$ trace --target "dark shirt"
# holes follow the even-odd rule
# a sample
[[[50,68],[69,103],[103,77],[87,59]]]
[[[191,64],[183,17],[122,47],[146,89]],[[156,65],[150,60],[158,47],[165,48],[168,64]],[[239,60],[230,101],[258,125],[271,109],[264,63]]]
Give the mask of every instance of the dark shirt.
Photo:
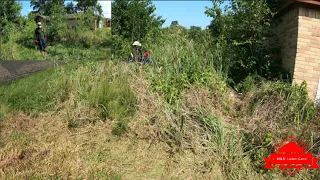
[[[36,27],[35,34],[35,39],[45,39],[43,29],[38,27],[37,29]]]
[[[141,47],[134,47],[133,50],[132,55],[134,56],[132,57],[134,61],[141,61],[142,59],[142,54],[143,56]]]

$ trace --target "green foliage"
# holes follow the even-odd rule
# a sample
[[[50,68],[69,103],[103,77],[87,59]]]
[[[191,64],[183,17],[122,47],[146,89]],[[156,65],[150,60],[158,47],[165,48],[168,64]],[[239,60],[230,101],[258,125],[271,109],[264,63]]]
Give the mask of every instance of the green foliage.
[[[106,28],[103,28],[99,29],[95,30],[97,31],[84,30],[82,29],[68,30],[65,35],[65,44],[74,45],[87,48],[96,47],[110,47],[112,43],[111,34],[111,30]]]
[[[87,11],[89,9],[94,9],[96,7],[98,0],[76,0],[77,4],[76,6],[78,10],[85,11]]]
[[[244,132],[242,132],[242,140],[243,138],[242,146],[245,153],[251,159],[252,163],[252,165],[257,173],[265,173],[264,168],[265,163],[264,158],[269,156],[273,151],[274,149],[272,145],[274,133],[266,133],[262,139],[259,139],[259,134],[255,131],[254,131],[250,133]]]
[[[40,13],[40,14],[48,16],[53,14],[54,13],[64,13],[64,4],[65,0],[57,0],[53,1],[43,0],[31,0],[30,3],[33,8],[34,11]],[[56,11],[52,9],[52,8],[56,9],[57,8],[52,6],[59,6],[63,8],[58,8],[61,10],[58,12]]]
[[[14,0],[5,0],[7,1],[2,1],[0,4],[0,36],[2,30],[7,24],[12,23],[17,23],[21,20],[20,15],[20,11],[22,8],[21,4]]]
[[[69,2],[69,4],[68,2],[65,8],[66,13],[69,14],[73,14],[77,12],[76,7],[73,2]]]
[[[256,74],[269,79],[274,78],[273,74],[278,75],[277,71],[279,70],[273,67],[280,67],[271,57],[275,53],[271,43],[268,43],[275,37],[274,35],[272,19],[273,14],[265,0],[255,1],[249,1],[237,0],[232,2],[227,6],[224,11],[220,8],[220,1],[214,1],[214,5],[213,8],[208,8],[206,12],[207,15],[213,18],[212,22],[209,28],[214,39],[214,43],[217,44],[223,45],[221,54],[225,65],[230,66],[226,69],[230,77],[236,84],[245,79],[250,74]]]
[[[259,85],[263,80],[264,79],[257,75],[250,75],[246,77],[244,81],[239,83],[239,84],[236,85],[236,89],[238,92],[245,93],[251,92],[254,88],[258,87]]]
[[[61,41],[67,31],[67,23],[65,13],[60,13],[64,11],[64,6],[63,6],[60,4],[52,4],[50,7],[50,22],[46,27],[45,35],[46,35],[51,38],[49,39],[52,41]]]
[[[130,52],[131,52],[132,48],[131,44],[132,44],[131,42],[125,39],[120,36],[113,36],[112,39],[112,54],[115,55],[116,58],[120,59],[121,57],[126,58],[128,57]]]
[[[205,131],[209,134],[214,136],[213,137],[212,140],[215,141],[216,144],[219,145],[220,148],[224,146],[225,144],[225,138],[226,134],[224,125],[220,119],[216,116],[208,116],[210,117],[205,116],[201,109],[200,108],[197,119],[198,123],[202,125],[204,130]]]
[[[157,16],[153,14],[156,9],[150,0],[143,0],[145,1],[135,0],[131,1],[125,0],[116,0],[112,2],[112,34],[121,36],[127,39],[132,42],[136,40],[143,42],[144,38],[155,28],[160,28],[164,22],[161,18],[161,16],[155,17]]]
[[[201,46],[192,41],[190,43],[188,30],[181,27],[173,27],[171,28],[163,29],[161,33],[162,34],[159,42],[148,46],[154,60],[155,59],[162,70],[156,71],[152,79],[152,90],[163,94],[168,103],[173,104],[179,100],[181,92],[193,85],[201,85],[210,87],[213,92],[223,94],[226,87],[222,79],[214,69],[213,66],[215,60],[212,58],[212,54],[206,50],[205,46],[209,44],[204,44]]]
[[[267,3],[272,11],[275,12],[277,10],[279,10],[279,8],[282,4],[286,3],[286,0],[266,0]]]
[[[179,25],[178,21],[172,21],[170,25],[170,27],[175,27],[179,26]]]
[[[201,34],[202,30],[201,27],[195,26],[191,26],[188,32],[189,36],[190,39],[195,40],[200,39],[202,37]]]

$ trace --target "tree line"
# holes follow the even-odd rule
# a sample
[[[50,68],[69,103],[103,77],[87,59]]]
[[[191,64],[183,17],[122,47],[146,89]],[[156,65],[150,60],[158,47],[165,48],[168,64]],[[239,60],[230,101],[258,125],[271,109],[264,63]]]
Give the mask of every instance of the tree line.
[[[98,0],[75,0],[76,3],[70,2],[65,5],[65,0],[29,0],[34,13],[37,13],[43,15],[48,16],[56,14],[71,14],[80,12],[84,12],[84,13],[89,11],[94,12],[100,16],[102,16],[103,11],[101,6],[98,2]],[[18,23],[23,21],[20,12],[22,8],[21,4],[15,0],[4,0],[0,5],[0,30],[10,23]]]

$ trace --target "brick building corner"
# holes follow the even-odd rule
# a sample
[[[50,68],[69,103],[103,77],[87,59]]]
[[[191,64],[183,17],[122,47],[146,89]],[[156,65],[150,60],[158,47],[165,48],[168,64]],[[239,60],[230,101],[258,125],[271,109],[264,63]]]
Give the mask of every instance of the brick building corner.
[[[293,83],[297,83],[300,84],[304,79],[307,83],[310,98],[315,99],[320,99],[320,89],[319,85],[320,73],[320,1],[314,1],[296,0],[294,1],[288,1],[281,7],[279,16],[280,22],[278,29],[279,40],[281,47],[281,52],[282,66],[290,72],[293,79]]]

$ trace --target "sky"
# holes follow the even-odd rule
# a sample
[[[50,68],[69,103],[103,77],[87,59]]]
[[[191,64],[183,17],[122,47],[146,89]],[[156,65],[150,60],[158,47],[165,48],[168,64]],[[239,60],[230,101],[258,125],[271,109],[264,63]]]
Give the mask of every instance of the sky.
[[[152,1],[156,8],[155,14],[162,16],[166,21],[163,26],[164,27],[170,26],[171,22],[176,20],[179,24],[188,28],[193,25],[202,27],[204,30],[208,24],[209,25],[211,21],[211,18],[206,16],[205,11],[205,6],[212,7],[212,2],[208,0],[189,1],[185,1],[179,0],[181,1],[160,0]],[[103,13],[105,17],[110,18],[111,16],[111,0],[105,0],[101,1],[97,1],[103,6]],[[30,0],[21,0],[22,6],[23,8],[21,12],[22,15],[27,15],[32,9],[30,6]],[[67,3],[71,1],[66,1]]]
[[[100,3],[102,5],[104,17],[109,18],[111,17],[111,1],[109,0],[106,0],[102,1],[98,1],[98,3]],[[22,7],[21,14],[24,16],[26,16],[29,12],[33,10],[31,6],[30,8],[30,0],[20,0],[21,5],[22,3]],[[66,1],[65,0],[65,4],[66,4],[72,1]]]
[[[205,8],[206,6],[211,7],[213,6],[211,1],[203,1],[205,0],[199,1],[162,1],[158,0],[160,1],[153,1],[153,3],[156,7],[155,15],[156,14],[162,16],[166,21],[164,25],[163,26],[165,27],[170,26],[171,22],[177,20],[180,26],[181,25],[188,28],[193,25],[202,27],[202,29],[205,29],[207,25],[209,25],[211,21],[211,18],[206,16],[205,12]]]

